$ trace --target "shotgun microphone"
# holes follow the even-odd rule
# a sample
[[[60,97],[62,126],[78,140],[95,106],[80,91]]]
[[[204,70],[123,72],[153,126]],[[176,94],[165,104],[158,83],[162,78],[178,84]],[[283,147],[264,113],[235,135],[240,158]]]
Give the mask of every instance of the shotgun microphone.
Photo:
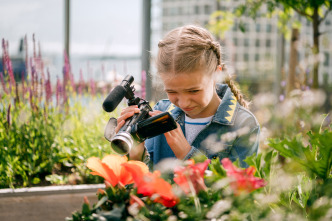
[[[126,92],[126,89],[121,85],[119,85],[115,87],[106,98],[103,103],[103,109],[107,112],[111,112],[115,110],[115,109],[125,96]]]

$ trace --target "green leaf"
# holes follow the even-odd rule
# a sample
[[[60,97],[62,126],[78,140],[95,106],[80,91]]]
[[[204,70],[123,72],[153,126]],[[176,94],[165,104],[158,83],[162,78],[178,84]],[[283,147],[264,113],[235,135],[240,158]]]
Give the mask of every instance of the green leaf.
[[[225,170],[221,165],[219,157],[215,158],[217,159],[211,159],[211,163],[209,164],[209,168],[214,174],[219,176],[221,178],[226,177],[226,172]]]
[[[303,144],[303,138],[300,134],[291,140],[286,139],[281,141],[278,139],[271,139],[269,145],[278,151],[279,151],[282,156],[289,158],[301,164],[311,176],[315,175],[325,180],[328,178],[331,172],[332,160],[332,132],[325,130],[322,134],[317,133],[315,134],[311,132],[308,132],[310,145],[305,147]]]
[[[102,205],[108,200],[108,197],[107,196],[103,196],[97,203],[94,207],[94,209],[96,209],[100,207]]]
[[[33,178],[32,182],[33,184],[37,184],[41,182],[41,181],[38,177],[34,177],[36,178]]]
[[[89,204],[85,203],[83,203],[82,208],[82,214],[86,216],[90,215],[91,213],[90,207]]]

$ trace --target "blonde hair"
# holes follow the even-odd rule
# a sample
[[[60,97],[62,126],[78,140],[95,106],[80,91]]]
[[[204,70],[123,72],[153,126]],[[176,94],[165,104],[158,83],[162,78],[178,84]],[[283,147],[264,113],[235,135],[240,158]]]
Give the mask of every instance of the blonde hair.
[[[204,69],[204,72],[212,75],[217,69],[219,65],[225,68],[225,65],[221,63],[221,46],[207,30],[201,27],[193,25],[188,25],[174,29],[167,34],[163,40],[159,41],[158,45],[159,49],[156,64],[158,73],[171,73],[175,74],[184,73],[189,73],[197,70]],[[229,74],[226,75],[225,82],[228,85],[240,104],[247,109],[249,104],[244,98],[242,94],[238,88],[236,87]]]

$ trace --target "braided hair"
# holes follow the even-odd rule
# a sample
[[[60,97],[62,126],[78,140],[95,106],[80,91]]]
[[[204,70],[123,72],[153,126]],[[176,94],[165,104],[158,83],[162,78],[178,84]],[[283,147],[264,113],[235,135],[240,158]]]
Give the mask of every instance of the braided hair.
[[[159,49],[156,64],[158,73],[172,73],[176,74],[183,73],[189,73],[204,68],[205,73],[213,75],[220,65],[224,70],[226,74],[225,82],[229,87],[238,101],[243,107],[248,108],[249,102],[245,100],[242,94],[233,81],[231,75],[227,73],[225,65],[221,63],[221,47],[219,42],[215,41],[211,33],[201,27],[193,25],[182,26],[169,32],[163,40],[159,41],[158,45]]]

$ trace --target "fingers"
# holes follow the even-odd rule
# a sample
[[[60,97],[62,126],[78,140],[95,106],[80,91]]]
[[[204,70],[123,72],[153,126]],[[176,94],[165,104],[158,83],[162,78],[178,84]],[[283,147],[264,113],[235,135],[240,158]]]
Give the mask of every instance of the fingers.
[[[137,105],[133,105],[131,106],[130,106],[122,110],[120,115],[117,119],[117,127],[115,129],[116,134],[125,123],[125,120],[131,117],[136,113],[139,113],[140,111]]]
[[[120,115],[122,115],[128,112],[132,112],[139,113],[140,110],[139,109],[137,105],[131,105],[133,106],[129,106],[122,110]]]
[[[180,137],[184,137],[182,130],[179,124],[176,121],[177,126],[178,127],[174,129],[165,133],[164,134],[167,140],[168,139],[176,139]]]
[[[157,110],[153,110],[155,111],[150,111],[149,114],[151,116],[155,116],[164,112]]]
[[[125,120],[123,120],[119,122],[118,123],[115,129],[115,133],[118,133],[121,128],[125,123]]]

